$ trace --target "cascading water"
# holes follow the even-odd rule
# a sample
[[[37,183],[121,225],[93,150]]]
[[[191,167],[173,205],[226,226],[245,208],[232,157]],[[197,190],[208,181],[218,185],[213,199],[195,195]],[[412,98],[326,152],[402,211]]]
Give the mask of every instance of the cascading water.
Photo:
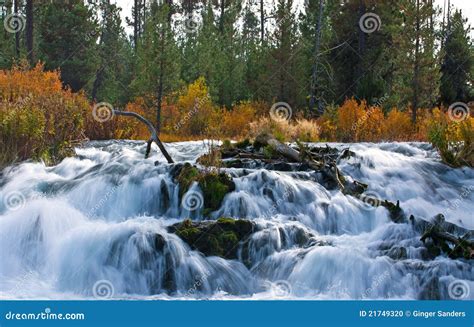
[[[209,257],[193,250],[166,227],[190,217],[197,221],[203,218],[181,206],[178,186],[173,179],[173,165],[167,165],[159,153],[144,160],[145,144],[131,141],[92,142],[76,151],[78,156],[66,159],[56,166],[48,168],[39,163],[25,163],[3,170],[0,181],[0,289],[2,298],[52,299],[91,298],[108,294],[114,298],[243,298],[262,299],[285,298],[336,299],[449,299],[448,284],[458,279],[474,291],[474,266],[472,260],[450,259],[443,255],[428,259],[419,236],[409,224],[394,224],[386,209],[369,207],[359,200],[335,190],[327,190],[319,183],[317,173],[268,171],[263,169],[227,169],[237,188],[227,195],[220,209],[212,214],[212,218],[227,217],[251,219],[258,228],[239,248],[238,260]],[[474,169],[452,169],[440,163],[434,150],[425,143],[386,143],[382,144],[356,144],[349,146],[356,156],[340,161],[339,166],[344,173],[370,185],[369,190],[382,198],[399,202],[406,212],[427,220],[442,212],[448,221],[467,229],[474,230]],[[184,142],[166,145],[175,160],[193,162],[206,151],[203,142]],[[348,145],[332,144],[340,149]],[[190,191],[201,192],[195,185]],[[473,291],[467,298],[474,298]]]

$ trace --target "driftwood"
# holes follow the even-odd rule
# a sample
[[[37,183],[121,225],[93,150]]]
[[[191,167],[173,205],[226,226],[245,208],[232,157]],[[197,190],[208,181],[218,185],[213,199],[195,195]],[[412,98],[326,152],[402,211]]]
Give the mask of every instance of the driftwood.
[[[444,216],[440,214],[435,216],[431,222],[412,216],[408,219],[398,200],[396,203],[374,197],[364,193],[368,189],[368,185],[344,176],[337,166],[337,162],[344,158],[354,157],[355,153],[347,149],[341,151],[330,147],[308,148],[302,144],[298,144],[298,149],[282,143],[269,134],[260,134],[255,140],[253,145],[226,147],[221,148],[222,159],[235,159],[254,160],[258,162],[266,162],[277,165],[283,163],[290,165],[290,163],[303,164],[305,170],[313,170],[323,175],[322,184],[330,188],[338,188],[346,195],[350,195],[359,199],[369,205],[375,207],[382,207],[386,208],[392,221],[396,223],[409,223],[417,234],[419,234],[430,256],[435,257],[445,252],[450,258],[474,259],[474,232],[445,221]],[[266,153],[256,151],[263,147],[268,147],[272,150]]]
[[[460,227],[445,221],[445,217],[441,214],[437,214],[430,222],[410,216],[410,221],[415,230],[422,234],[420,239],[425,245],[430,238],[433,242],[435,247],[448,254],[451,258],[457,258],[474,259],[474,242],[472,239],[474,235],[473,231]],[[451,247],[447,244],[452,244]]]
[[[338,168],[335,160],[327,161],[323,154],[316,159],[314,158],[315,154],[309,151],[303,151],[305,150],[298,151],[291,147],[279,141],[269,134],[260,134],[255,141],[259,146],[269,146],[276,152],[287,159],[293,162],[299,162],[308,166],[313,169],[322,173],[334,182],[337,186],[344,194],[357,196],[364,192],[367,188],[367,185],[357,181],[349,182],[343,175]]]
[[[135,118],[146,125],[151,134],[151,138],[147,142],[147,146],[145,158],[148,157],[151,150],[151,145],[153,141],[157,144],[160,150],[168,162],[169,163],[175,163],[159,138],[155,128],[152,123],[140,115],[134,112],[115,110],[113,110],[114,115],[126,116]]]

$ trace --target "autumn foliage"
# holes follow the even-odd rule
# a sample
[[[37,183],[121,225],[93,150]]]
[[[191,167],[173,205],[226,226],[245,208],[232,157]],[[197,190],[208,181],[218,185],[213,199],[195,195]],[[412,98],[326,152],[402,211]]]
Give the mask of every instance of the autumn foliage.
[[[20,66],[7,71],[0,71],[0,141],[2,145],[0,161],[0,166],[19,160],[31,158],[41,159],[48,163],[54,162],[71,152],[71,146],[84,138],[83,130],[84,120],[89,110],[89,102],[83,94],[75,93],[63,88],[57,71],[45,72],[42,65],[38,65],[30,70]]]
[[[297,141],[308,142],[327,141],[350,142],[413,141],[431,141],[437,148],[445,161],[456,165],[472,162],[472,154],[474,123],[473,118],[469,116],[462,122],[451,119],[445,109],[419,110],[417,123],[412,125],[410,112],[394,108],[385,112],[380,106],[370,106],[364,101],[348,99],[340,107],[328,106],[322,116],[317,119],[308,119],[296,114],[289,120],[272,118],[269,114],[271,105],[261,102],[238,102],[231,108],[219,107],[212,99],[204,78],[200,78],[178,92],[165,98],[162,106],[160,135],[164,141],[179,141],[193,139],[235,139],[254,138],[261,132],[271,133],[282,141]],[[125,139],[148,140],[150,136],[148,129],[137,120],[126,117],[113,117],[103,122],[98,121],[94,115],[95,103],[90,103],[83,93],[73,93],[62,86],[58,71],[46,72],[40,64],[29,70],[21,66],[5,71],[0,71],[0,138],[2,146],[0,165],[30,158],[41,159],[48,163],[54,162],[71,153],[72,146],[87,138],[96,140],[107,139]],[[152,122],[156,122],[156,110],[153,95],[139,97],[121,109],[138,113]]]

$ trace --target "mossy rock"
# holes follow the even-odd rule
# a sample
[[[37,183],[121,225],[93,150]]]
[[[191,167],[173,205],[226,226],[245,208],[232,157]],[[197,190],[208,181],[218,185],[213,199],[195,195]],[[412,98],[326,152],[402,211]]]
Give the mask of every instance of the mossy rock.
[[[252,233],[254,229],[254,224],[248,220],[236,220],[229,218],[222,218],[215,221],[209,221],[193,222],[188,219],[180,223],[173,225],[168,228],[169,232],[174,233],[190,246],[194,250],[200,251],[207,256],[217,256],[229,259],[237,259],[238,250],[240,243],[247,239]]]
[[[186,192],[187,192],[194,181],[196,181],[200,174],[200,171],[195,167],[188,163],[187,163],[182,166],[178,176],[177,179],[177,183],[178,181],[180,187],[179,192],[180,199]]]
[[[177,179],[180,187],[179,194],[180,198],[188,191],[193,182],[198,182],[198,184],[203,193],[204,204],[203,205],[203,215],[207,216],[212,212],[220,208],[225,195],[235,190],[235,184],[231,176],[223,172],[215,172],[217,171],[205,172],[201,171],[188,163],[182,167]]]
[[[234,145],[236,149],[237,148],[240,149],[244,149],[250,146],[251,145],[251,141],[250,143],[249,139],[245,139],[245,140],[238,142]]]
[[[198,183],[200,187],[203,192],[204,202],[204,207],[203,214],[206,216],[212,212],[220,208],[225,195],[235,190],[235,184],[232,179],[228,174],[224,173],[207,173],[200,176]]]

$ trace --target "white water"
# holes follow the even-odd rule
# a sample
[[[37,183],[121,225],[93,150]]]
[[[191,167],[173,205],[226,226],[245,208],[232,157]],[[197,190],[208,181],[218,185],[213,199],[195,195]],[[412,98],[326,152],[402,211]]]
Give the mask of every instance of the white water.
[[[236,190],[227,195],[221,208],[212,215],[214,219],[222,216],[254,219],[260,230],[251,236],[245,250],[241,249],[241,260],[227,260],[216,257],[205,257],[165,230],[167,226],[190,216],[178,199],[178,188],[170,175],[170,167],[159,154],[144,160],[145,145],[141,142],[114,141],[93,143],[77,150],[78,157],[65,159],[58,166],[46,167],[39,163],[25,163],[5,170],[0,178],[0,267],[0,298],[52,299],[93,298],[105,294],[117,298],[155,298],[272,299],[276,298],[333,299],[395,299],[448,298],[448,284],[457,279],[465,281],[472,291],[467,298],[474,298],[474,260],[451,260],[442,255],[432,260],[424,260],[424,246],[410,225],[392,223],[385,208],[369,210],[358,200],[320,186],[314,173],[302,172],[298,173],[242,169],[228,169],[236,184]],[[441,212],[449,222],[474,230],[474,169],[452,169],[440,163],[435,153],[426,143],[351,144],[358,157],[342,161],[340,167],[344,173],[370,185],[369,190],[382,198],[400,202],[406,212],[427,220]],[[195,161],[205,150],[202,142],[184,142],[166,145],[176,161]],[[406,258],[395,260],[386,254],[400,247],[406,248]],[[250,264],[244,265],[244,255]],[[201,219],[195,213],[192,219]]]

